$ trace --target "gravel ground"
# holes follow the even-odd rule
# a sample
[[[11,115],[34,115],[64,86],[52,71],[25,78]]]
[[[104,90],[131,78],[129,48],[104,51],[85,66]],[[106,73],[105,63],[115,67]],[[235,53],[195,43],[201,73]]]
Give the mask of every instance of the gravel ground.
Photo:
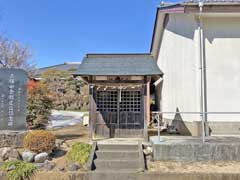
[[[157,161],[153,162],[149,162],[148,167],[150,172],[151,171],[156,171],[164,173],[240,173],[240,162],[169,162],[161,161],[163,162]]]

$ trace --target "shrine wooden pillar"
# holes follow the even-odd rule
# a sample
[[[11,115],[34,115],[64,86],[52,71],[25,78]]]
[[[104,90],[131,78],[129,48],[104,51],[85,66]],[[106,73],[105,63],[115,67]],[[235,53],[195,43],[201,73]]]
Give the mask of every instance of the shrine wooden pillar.
[[[148,140],[148,124],[150,121],[150,85],[151,77],[149,76],[145,76],[144,79],[144,139],[147,140]]]

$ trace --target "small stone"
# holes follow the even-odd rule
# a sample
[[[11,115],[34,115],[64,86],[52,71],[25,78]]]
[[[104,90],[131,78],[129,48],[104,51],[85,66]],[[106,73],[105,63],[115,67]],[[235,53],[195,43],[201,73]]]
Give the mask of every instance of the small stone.
[[[34,161],[37,163],[42,163],[46,160],[48,159],[48,153],[44,152],[42,153],[37,154],[34,158]]]
[[[44,165],[51,163],[51,161],[47,160],[45,160],[44,163]]]
[[[33,162],[34,158],[36,155],[36,153],[30,151],[26,151],[22,153],[22,157],[23,161],[28,162]]]
[[[44,162],[44,168],[49,171],[53,169],[56,165],[54,162],[51,162],[47,160]]]
[[[64,171],[66,169],[63,167],[59,167],[58,170],[60,171]]]
[[[42,169],[44,167],[44,163],[34,163],[35,167],[38,169]]]
[[[0,148],[0,160],[3,161],[7,160],[8,159],[8,155],[11,150],[11,148],[9,147],[3,147],[5,148]]]
[[[13,149],[9,154],[8,160],[12,161],[15,160],[19,160],[20,159],[20,155],[18,151],[15,149]]]
[[[148,146],[147,148],[143,150],[143,151],[146,156],[151,155],[153,151],[152,147]]]
[[[80,167],[79,165],[74,163],[75,164],[71,164],[68,166],[68,170],[71,171],[76,171],[81,168]]]
[[[20,155],[18,151],[16,149],[12,149],[9,153],[8,158],[8,160],[19,160],[20,159]]]
[[[65,141],[61,147],[63,149],[67,149],[71,146],[66,142]]]
[[[50,171],[51,170],[55,167],[55,164],[54,163],[50,163],[46,165],[45,166],[46,170]]]
[[[84,126],[88,126],[89,124],[89,116],[85,115],[83,118],[83,124]]]
[[[62,146],[60,145],[64,145],[62,144],[66,141],[61,139],[56,139],[55,144],[56,144],[56,148],[58,149]]]
[[[18,151],[17,150],[10,147],[3,147],[5,148],[1,148],[0,151],[0,159],[1,161],[10,160],[16,160],[20,159],[20,156]]]
[[[17,168],[16,167],[15,165],[11,165],[7,170],[7,171],[11,171]]]
[[[27,131],[15,131],[7,130],[4,130],[0,131],[0,147],[23,147],[23,140],[25,136],[26,132]]]

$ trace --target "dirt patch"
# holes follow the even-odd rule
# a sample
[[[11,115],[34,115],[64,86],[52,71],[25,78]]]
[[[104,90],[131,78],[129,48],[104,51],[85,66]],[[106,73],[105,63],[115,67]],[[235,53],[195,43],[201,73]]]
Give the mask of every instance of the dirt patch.
[[[50,130],[56,137],[58,139],[64,140],[64,142],[61,146],[61,149],[59,153],[60,154],[59,156],[57,155],[53,156],[51,161],[56,163],[56,166],[52,171],[58,170],[57,171],[61,170],[62,171],[67,171],[69,163],[66,156],[67,156],[67,152],[70,150],[72,145],[77,142],[82,142],[87,143],[89,142],[88,131],[88,127],[84,126],[81,124],[71,126],[57,129],[54,129]],[[79,169],[82,170],[82,167]]]
[[[76,142],[83,142],[88,143],[89,139],[88,134],[88,127],[81,125],[83,124],[78,124],[76,125],[67,127],[56,129],[50,130],[52,133],[56,135],[57,139],[62,139],[66,141],[69,145],[71,145]]]
[[[67,172],[38,172],[33,178],[33,180],[89,180],[88,174],[85,172],[77,172],[79,173]]]
[[[164,161],[160,162],[161,161],[156,161],[154,162],[149,162],[148,165],[148,170],[153,172],[153,171],[165,173],[240,173],[240,162],[168,162]]]

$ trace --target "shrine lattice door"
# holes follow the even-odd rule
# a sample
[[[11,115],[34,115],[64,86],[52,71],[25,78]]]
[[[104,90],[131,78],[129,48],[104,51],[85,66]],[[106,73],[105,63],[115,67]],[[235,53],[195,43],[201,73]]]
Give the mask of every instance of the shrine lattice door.
[[[143,137],[144,120],[144,116],[143,107],[144,106],[143,99],[143,90],[96,90],[94,95],[97,109],[96,110],[96,118],[95,129],[94,127],[96,137],[105,138],[111,138],[118,137],[122,138],[135,137]]]

